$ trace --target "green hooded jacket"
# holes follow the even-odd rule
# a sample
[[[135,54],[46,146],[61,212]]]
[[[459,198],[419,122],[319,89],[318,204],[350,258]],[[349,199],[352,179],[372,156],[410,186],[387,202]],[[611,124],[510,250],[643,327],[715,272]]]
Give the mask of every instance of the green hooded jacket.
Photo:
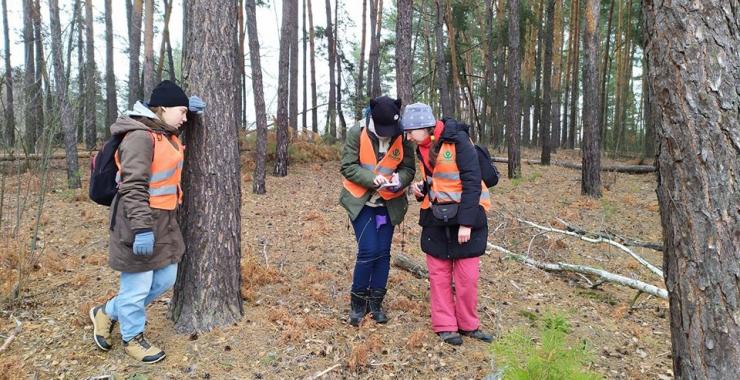
[[[340,171],[343,177],[370,190],[375,188],[373,182],[376,176],[373,172],[361,166],[359,160],[359,142],[362,128],[354,125],[348,132],[342,154]],[[415,165],[414,150],[411,143],[403,139],[403,161],[397,169],[401,185],[404,189],[411,184],[415,175]],[[355,220],[374,191],[368,190],[361,198],[356,198],[343,187],[340,196],[340,203],[348,212],[351,220]],[[408,208],[408,203],[406,195],[397,198],[385,201],[392,226],[402,222]],[[374,152],[378,152],[378,140],[374,134],[369,133]],[[404,139],[402,134],[390,140],[391,145],[399,138]]]

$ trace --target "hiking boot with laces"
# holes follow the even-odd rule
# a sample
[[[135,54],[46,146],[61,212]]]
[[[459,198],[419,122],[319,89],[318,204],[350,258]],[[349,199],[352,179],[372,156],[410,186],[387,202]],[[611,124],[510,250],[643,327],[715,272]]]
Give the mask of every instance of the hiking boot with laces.
[[[463,341],[462,338],[458,332],[438,332],[437,334],[443,342],[452,345],[457,346],[462,345]]]
[[[152,364],[160,361],[165,358],[165,352],[157,347],[150,344],[144,337],[143,333],[140,333],[129,341],[123,341],[125,352],[137,360],[148,364]]]
[[[116,322],[117,321],[111,319],[104,311],[105,304],[103,304],[90,308],[89,315],[94,327],[93,335],[93,339],[100,350],[108,351],[112,348],[111,341],[111,334]]]
[[[459,333],[464,336],[473,338],[487,343],[491,343],[493,340],[493,336],[484,332],[479,329],[478,329],[470,331],[460,330],[459,329]]]

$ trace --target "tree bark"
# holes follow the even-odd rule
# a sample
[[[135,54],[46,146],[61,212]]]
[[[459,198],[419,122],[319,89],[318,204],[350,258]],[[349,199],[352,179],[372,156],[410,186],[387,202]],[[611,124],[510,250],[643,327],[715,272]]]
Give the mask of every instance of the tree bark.
[[[305,136],[307,133],[307,109],[308,111],[307,102],[307,92],[308,88],[307,75],[307,47],[308,39],[307,35],[306,16],[306,0],[303,0],[302,7],[303,5],[302,19],[303,17],[302,26],[302,39],[303,45],[302,58],[303,64],[302,79],[303,83],[302,90],[302,100],[303,104],[302,121],[302,129]]]
[[[241,185],[238,137],[239,116],[235,111],[240,89],[233,84],[239,82],[238,53],[238,20],[233,14],[240,11],[237,1],[189,1],[185,3],[183,75],[187,92],[197,94],[208,103],[207,111],[189,122],[183,143],[188,147],[183,172],[183,187],[184,199],[180,217],[180,224],[186,244],[186,252],[179,267],[170,312],[177,331],[187,333],[210,330],[219,326],[226,326],[241,319],[243,311],[240,289]]]
[[[496,16],[498,28],[497,49],[496,56],[498,57],[497,72],[496,94],[494,101],[496,110],[495,114],[494,129],[493,135],[494,145],[498,148],[502,147],[503,139],[504,125],[506,119],[504,113],[504,104],[506,84],[505,74],[506,68],[507,57],[505,37],[507,28],[505,14],[505,0],[498,0],[497,14]]]
[[[575,1],[575,18],[572,20],[575,33],[573,41],[573,44],[572,79],[570,95],[570,122],[568,136],[567,146],[570,150],[575,148],[576,134],[576,126],[577,124],[576,117],[578,109],[579,87],[579,57],[580,53],[579,44],[581,32],[581,27],[580,18],[581,13],[579,8],[581,3],[577,0]]]
[[[656,141],[656,135],[654,118],[655,114],[653,110],[654,106],[653,97],[653,91],[650,86],[649,77],[651,70],[649,60],[644,56],[643,89],[643,95],[644,123],[645,127],[643,149],[643,157],[652,163],[656,160],[656,149],[655,145]]]
[[[311,112],[312,118],[312,124],[311,129],[313,134],[318,134],[318,112],[316,80],[315,61],[315,32],[313,24],[312,0],[307,0],[307,8],[309,24],[309,35],[310,57],[311,92],[312,106]]]
[[[440,2],[444,0],[435,0],[436,10],[435,36],[436,46],[436,64],[437,78],[440,96],[440,104],[443,117],[455,117],[452,107],[452,102],[450,98],[450,92],[448,87],[447,66],[445,58],[445,51],[443,29],[443,14],[444,10],[443,6]]]
[[[334,26],[335,48],[336,70],[337,86],[336,95],[337,113],[340,123],[340,139],[343,143],[346,139],[347,127],[342,106],[342,59],[344,58],[338,36],[339,36],[339,14],[338,9],[340,5],[340,0],[335,0],[334,17],[335,22]]]
[[[373,78],[374,76],[375,62],[378,58],[378,48],[376,39],[375,39],[378,15],[378,2],[381,0],[370,0],[369,8],[370,6],[370,47],[368,61],[368,70],[366,87],[367,97],[369,99],[375,98],[372,91]]]
[[[84,0],[78,0],[79,5],[76,9],[77,13],[75,15],[79,27],[77,30],[77,44],[76,48],[77,52],[77,79],[78,85],[75,120],[76,126],[76,140],[79,145],[84,142],[85,132],[85,108],[86,104],[85,93],[85,87],[86,83],[85,74],[86,67],[85,62],[85,50],[83,33],[86,26],[83,14]]]
[[[299,63],[298,56],[298,4],[297,0],[294,0],[295,4],[293,5],[290,30],[290,61],[289,65],[290,69],[289,78],[289,126],[297,135],[298,125],[298,84],[299,80],[298,73]]]
[[[375,33],[374,35],[375,43],[375,58],[373,61],[374,69],[373,67],[372,90],[372,97],[381,96],[382,92],[381,83],[382,76],[380,70],[380,47],[382,28],[383,6],[383,0],[376,0],[377,7]]]
[[[273,173],[275,176],[282,177],[287,175],[288,165],[288,156],[289,134],[288,120],[289,72],[289,61],[291,29],[291,23],[294,22],[293,17],[293,8],[297,0],[287,0],[283,2],[280,38],[279,53],[278,92],[278,102],[276,122],[276,160]]]
[[[601,198],[600,167],[600,118],[598,66],[599,38],[599,18],[600,0],[585,0],[584,11],[584,21],[583,46],[584,52],[583,75],[583,113],[582,117],[583,125],[582,164],[581,193],[596,198]]]
[[[64,67],[62,59],[61,24],[60,26],[58,0],[49,0],[50,26],[50,30],[52,46],[52,57],[56,87],[57,110],[59,110],[62,128],[64,135],[64,142],[66,155],[67,173],[67,180],[68,188],[73,189],[81,188],[77,155],[76,134],[72,113],[68,99],[67,86],[58,84],[68,83],[64,75]]]
[[[114,123],[118,115],[117,108],[117,99],[115,77],[114,69],[113,46],[112,8],[112,0],[105,0],[106,50],[106,111],[105,136],[110,137],[110,130],[108,127]]]
[[[508,178],[517,178],[521,177],[521,160],[518,140],[520,120],[520,106],[519,99],[520,81],[519,42],[520,38],[519,27],[519,7],[518,0],[508,0],[507,4],[508,18],[508,37],[509,43],[508,66],[508,78],[509,88],[507,101],[508,113],[507,133],[508,145]]]
[[[87,149],[90,150],[94,148],[97,140],[96,115],[96,108],[97,86],[96,78],[97,74],[95,63],[94,50],[94,31],[93,27],[94,23],[92,12],[92,0],[85,0],[86,26],[86,45],[85,94],[85,144]]]
[[[334,35],[333,30],[331,6],[330,0],[325,0],[325,4],[327,24],[325,30],[328,46],[329,84],[327,115],[325,134],[326,133],[334,139],[337,137],[336,130],[336,74],[335,70],[336,66],[336,46],[333,35]]]
[[[355,119],[358,120],[362,119],[362,110],[366,102],[366,101],[362,95],[364,86],[363,87],[365,64],[366,38],[367,12],[367,0],[363,0],[362,22],[362,26],[360,38],[361,39],[360,43],[361,49],[360,48],[358,76],[356,87],[355,112]]]
[[[610,44],[612,27],[612,23],[615,4],[618,0],[611,0],[611,2],[607,25],[605,40],[605,47],[603,53],[603,61],[600,74],[601,74],[600,101],[600,110],[599,114],[600,120],[600,140],[605,151],[607,150],[607,141],[606,137],[607,125],[607,111],[608,85],[610,66]]]
[[[3,26],[5,53],[5,84],[6,88],[5,117],[4,142],[6,146],[12,148],[15,144],[15,118],[14,107],[13,80],[9,36],[9,32],[7,10],[7,0],[2,0],[3,16]]]
[[[534,110],[532,130],[532,145],[536,147],[540,145],[539,138],[539,132],[541,128],[540,124],[542,116],[542,100],[541,95],[542,83],[543,47],[543,30],[542,26],[543,8],[545,2],[550,0],[538,0],[539,8],[535,19],[537,23],[537,49],[535,59],[535,81],[534,106]]]
[[[25,100],[24,113],[25,128],[24,141],[24,145],[27,153],[35,153],[35,145],[37,137],[38,122],[35,111],[36,97],[41,94],[36,85],[34,32],[33,21],[33,0],[23,0],[23,7],[24,24],[23,28],[24,50],[25,63],[24,70],[24,96]]]
[[[396,52],[395,56],[396,66],[396,79],[397,97],[401,100],[404,107],[412,102],[412,81],[413,63],[411,37],[412,39],[412,24],[413,0],[398,0],[397,4],[396,35]]]
[[[129,83],[128,106],[130,108],[143,96],[139,77],[140,73],[140,64],[139,59],[141,44],[142,9],[143,5],[142,0],[133,0],[133,4],[129,21],[129,72],[128,79]]]
[[[262,194],[266,193],[266,186],[265,182],[266,166],[267,126],[262,76],[260,50],[258,37],[255,0],[246,0],[245,6],[246,10],[246,15],[247,33],[249,37],[249,46],[251,73],[251,77],[257,130],[255,166],[253,177],[252,192],[256,194]]]
[[[740,209],[739,187],[737,177],[740,172],[740,114],[738,110],[740,99],[737,89],[740,78],[737,37],[739,33],[737,0],[730,6],[727,1],[709,0],[700,3],[662,2],[646,0],[644,4],[648,41],[646,50],[650,66],[649,79],[653,97],[657,135],[659,142],[657,166],[659,171],[657,193],[660,206],[664,245],[664,266],[669,297],[674,377],[678,379],[735,379],[740,371],[740,333],[738,317],[740,310],[740,236],[738,232]]]
[[[154,0],[145,0],[144,9],[144,49],[143,78],[142,86],[144,95],[149,95],[154,87],[154,68],[153,45],[153,30],[154,8]]]
[[[492,101],[495,87],[496,79],[494,75],[495,68],[494,49],[494,24],[493,4],[494,0],[485,0],[485,29],[484,74],[485,78],[482,87],[482,101],[481,114],[480,118],[482,123],[481,128],[481,142],[485,140],[488,145],[494,144],[493,131],[494,126],[491,120],[495,119],[495,109]],[[488,139],[483,139],[485,135]],[[490,114],[488,109],[491,108]]]
[[[46,83],[48,89],[48,78],[44,80],[46,75],[45,56],[43,47],[42,28],[40,5],[40,0],[33,0],[33,8],[32,12],[34,35],[35,55],[36,57],[34,79],[34,90],[35,94],[33,108],[35,113],[36,127],[34,133],[34,142],[39,144],[39,148],[42,148],[44,132],[46,126],[44,113],[42,81]]]
[[[156,73],[155,83],[158,83],[162,81],[164,68],[165,55],[167,55],[168,60],[171,60],[171,49],[167,49],[169,42],[169,24],[174,0],[164,0],[164,16],[162,36],[160,47]],[[174,74],[174,70],[170,70],[173,71],[169,74],[171,81]],[[170,61],[170,67],[174,64]]]
[[[541,128],[540,132],[542,147],[541,162],[545,165],[549,165],[551,149],[550,143],[551,93],[551,87],[553,59],[553,36],[554,24],[555,0],[547,0],[546,16],[545,47],[544,54],[543,93],[542,108],[541,112],[542,118],[540,122]]]
[[[563,0],[556,0],[554,19],[555,17],[554,26],[553,69],[553,73],[551,85],[551,92],[552,106],[551,111],[552,117],[550,125],[551,133],[550,144],[552,153],[556,153],[556,149],[560,147],[560,136],[561,114],[560,109],[562,69],[562,61],[564,34],[563,21]]]

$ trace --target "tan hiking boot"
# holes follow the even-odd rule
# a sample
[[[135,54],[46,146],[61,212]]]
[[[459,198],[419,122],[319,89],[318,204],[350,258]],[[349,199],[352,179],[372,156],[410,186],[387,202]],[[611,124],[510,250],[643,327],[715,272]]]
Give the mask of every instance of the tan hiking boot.
[[[137,360],[148,364],[152,364],[160,361],[166,357],[165,352],[157,347],[150,344],[144,337],[143,333],[141,333],[128,342],[124,341],[124,349],[126,353]]]
[[[97,346],[104,351],[108,351],[112,348],[111,341],[111,334],[116,322],[115,320],[110,319],[108,315],[106,315],[104,311],[105,303],[91,308],[89,312],[89,315],[94,327],[93,338]]]

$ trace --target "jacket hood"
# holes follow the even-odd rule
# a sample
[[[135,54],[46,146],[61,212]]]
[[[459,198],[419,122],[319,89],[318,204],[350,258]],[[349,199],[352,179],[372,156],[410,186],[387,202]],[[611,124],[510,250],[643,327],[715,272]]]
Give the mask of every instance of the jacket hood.
[[[157,131],[165,132],[170,134],[179,135],[179,130],[178,129],[168,125],[159,119],[156,114],[152,112],[149,108],[139,101],[138,100],[131,110],[127,111],[124,115],[119,117],[116,121],[110,128],[111,134],[116,135],[126,133],[134,130]],[[142,117],[148,119],[152,122],[147,124],[155,126],[155,128],[146,125],[141,121]]]
[[[441,133],[440,139],[445,140],[457,140],[459,134],[464,133],[465,137],[469,136],[469,125],[462,123],[450,118],[446,118],[442,120],[444,123],[444,128]]]

